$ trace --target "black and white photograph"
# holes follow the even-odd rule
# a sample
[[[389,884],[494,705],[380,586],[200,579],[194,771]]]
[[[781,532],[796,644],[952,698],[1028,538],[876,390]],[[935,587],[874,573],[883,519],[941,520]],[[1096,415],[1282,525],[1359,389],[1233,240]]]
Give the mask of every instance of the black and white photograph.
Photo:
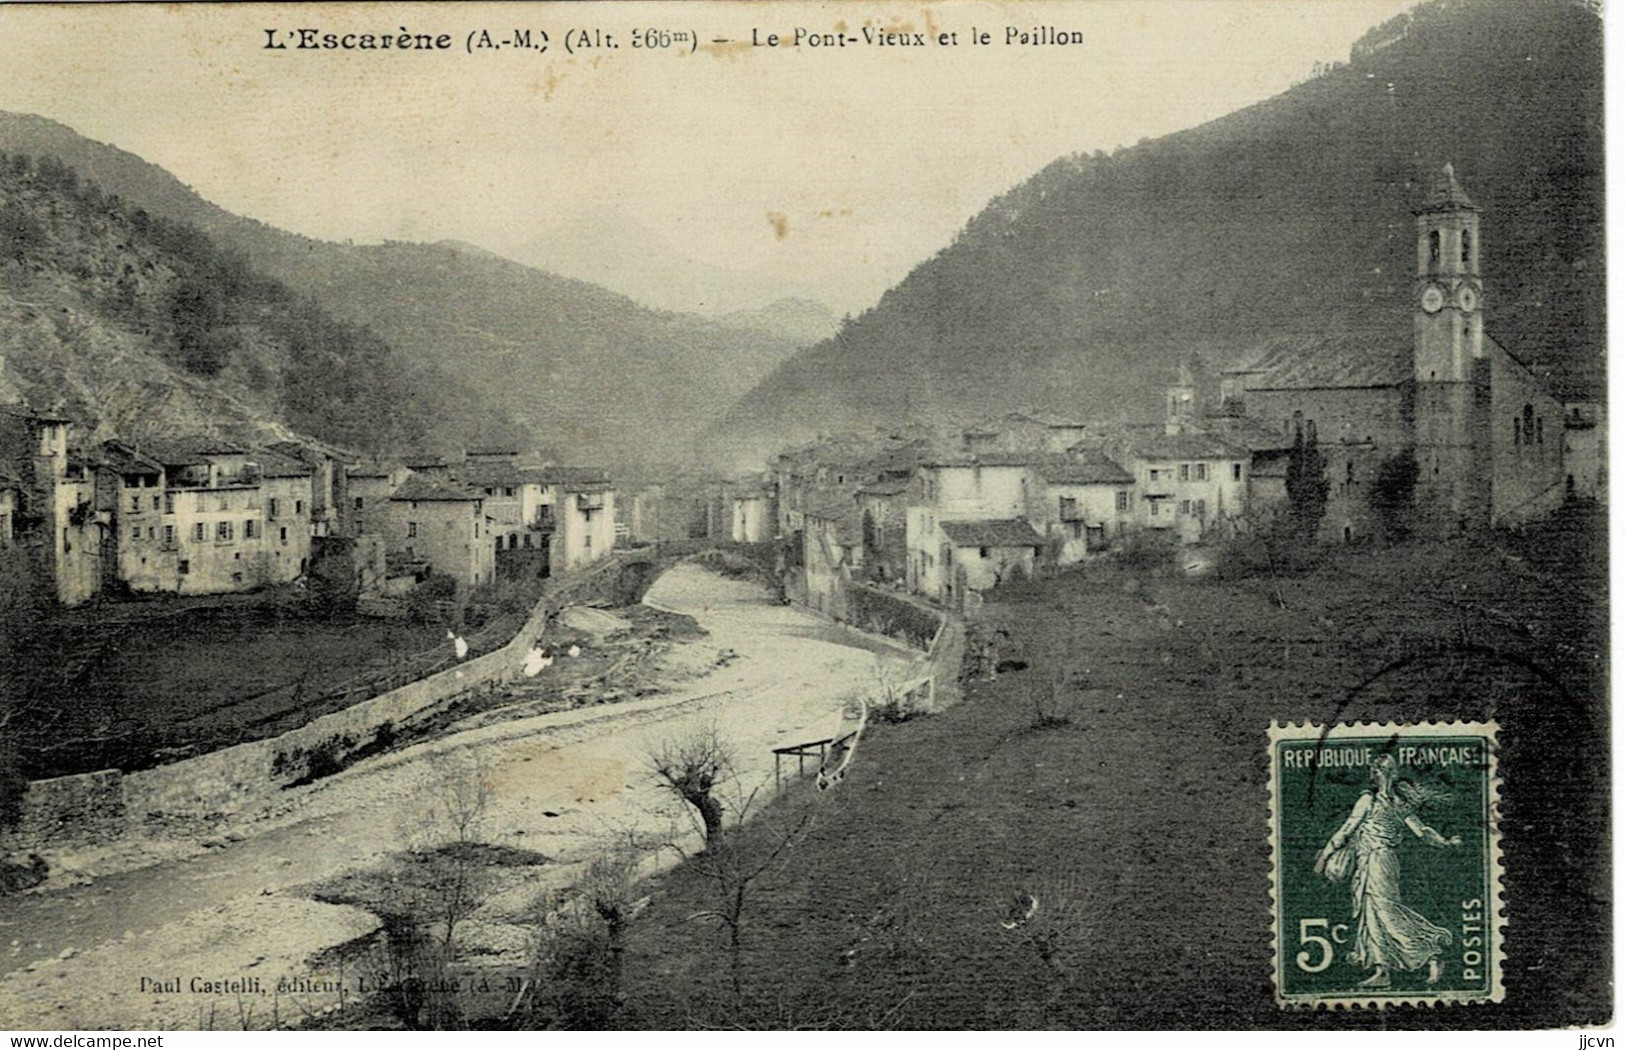
[[[1611,5],[1585,0],[654,0],[503,3],[0,3],[0,1025],[15,1046],[184,1047],[246,1031],[350,1043],[367,1033],[612,1032],[842,1031],[1181,1032],[1435,1032],[1444,1045],[1611,1047],[1615,989],[1604,48]]]

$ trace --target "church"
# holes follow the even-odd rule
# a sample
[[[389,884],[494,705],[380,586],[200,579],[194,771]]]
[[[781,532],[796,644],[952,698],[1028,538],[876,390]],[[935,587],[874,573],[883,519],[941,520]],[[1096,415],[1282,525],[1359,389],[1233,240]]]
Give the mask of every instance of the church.
[[[1256,421],[1283,435],[1274,450],[1254,444],[1255,459],[1280,456],[1298,439],[1313,441],[1325,460],[1329,489],[1322,536],[1350,543],[1378,531],[1373,498],[1380,477],[1393,476],[1399,463],[1415,457],[1415,524],[1435,536],[1529,521],[1551,512],[1567,495],[1564,461],[1564,406],[1535,373],[1485,331],[1485,304],[1493,290],[1482,287],[1480,265],[1485,246],[1480,235],[1480,212],[1448,164],[1416,213],[1416,274],[1413,286],[1411,346],[1396,345],[1393,331],[1340,330],[1275,338],[1222,374],[1220,416]]]

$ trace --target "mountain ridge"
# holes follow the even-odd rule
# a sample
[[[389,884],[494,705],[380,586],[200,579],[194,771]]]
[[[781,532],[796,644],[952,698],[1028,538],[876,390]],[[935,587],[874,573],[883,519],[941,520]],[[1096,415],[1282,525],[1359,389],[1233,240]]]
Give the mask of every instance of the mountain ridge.
[[[832,338],[799,353],[745,397],[710,435],[710,444],[753,457],[815,434],[896,419],[939,423],[1027,408],[1109,419],[1153,416],[1173,366],[1193,354],[1224,365],[1267,336],[1354,326],[1389,332],[1398,355],[1409,350],[1415,209],[1439,168],[1450,160],[1483,210],[1486,311],[1491,334],[1575,395],[1599,391],[1603,360],[1601,34],[1596,12],[1566,0],[1491,5],[1435,0],[1370,31],[1351,50],[1351,62],[1331,65],[1287,92],[1194,128],[1115,152],[1061,157],[994,200],[953,240]]]

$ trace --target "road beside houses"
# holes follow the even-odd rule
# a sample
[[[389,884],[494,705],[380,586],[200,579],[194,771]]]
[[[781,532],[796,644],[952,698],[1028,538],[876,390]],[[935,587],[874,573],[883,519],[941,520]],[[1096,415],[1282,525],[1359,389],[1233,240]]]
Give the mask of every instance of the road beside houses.
[[[687,666],[708,669],[659,697],[483,726],[366,762],[288,795],[288,805],[249,824],[224,829],[205,852],[102,878],[66,890],[9,898],[0,905],[0,1027],[143,1028],[265,1026],[278,1016],[284,1023],[337,1002],[336,992],[301,991],[282,997],[273,994],[278,978],[324,979],[308,962],[314,954],[368,933],[377,923],[358,909],[312,902],[307,888],[416,844],[438,787],[454,770],[478,769],[493,791],[480,838],[540,852],[549,859],[528,896],[568,883],[572,866],[628,830],[662,834],[684,815],[673,811],[645,772],[647,752],[664,740],[713,725],[736,750],[745,780],[772,780],[772,747],[828,735],[842,697],[873,685],[881,662],[909,660],[908,655],[843,631],[801,610],[772,602],[758,586],[678,565],[651,589],[649,603],[693,617],[707,635],[681,644],[692,654]]]

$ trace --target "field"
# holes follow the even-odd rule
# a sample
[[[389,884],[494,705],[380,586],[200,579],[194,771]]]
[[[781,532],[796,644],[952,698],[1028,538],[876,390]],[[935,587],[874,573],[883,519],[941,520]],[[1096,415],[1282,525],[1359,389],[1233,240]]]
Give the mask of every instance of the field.
[[[691,915],[718,907],[714,886],[690,864],[663,876],[630,937],[621,1024],[636,1027],[926,1027],[1314,1028],[1325,1018],[1277,1010],[1271,980],[1266,734],[1271,721],[1495,719],[1501,724],[1507,1000],[1499,1006],[1345,1013],[1343,1027],[1402,1028],[1599,1025],[1611,1018],[1606,569],[1600,519],[1574,514],[1557,530],[1372,552],[1343,552],[1290,578],[1221,571],[1204,580],[1119,569],[1072,572],[1005,591],[984,612],[1002,636],[1004,674],[972,686],[957,708],[867,734],[847,781],[820,802],[819,825],[750,896],[743,939],[743,996],[734,999],[723,933]],[[760,845],[772,835],[772,812],[740,833]],[[1042,901],[1034,920],[1007,930],[1030,896]],[[809,803],[811,788],[784,796],[774,810]]]
[[[416,655],[440,646],[451,652],[443,626],[384,621],[353,615],[317,616],[294,604],[205,601],[178,610],[147,603],[114,607],[94,620],[86,610],[40,628],[37,644],[45,654],[33,663],[35,703],[26,709],[17,738],[25,775],[37,777],[117,766],[132,770],[192,751],[204,751],[278,733],[333,709],[322,693],[344,682],[403,666]]]

